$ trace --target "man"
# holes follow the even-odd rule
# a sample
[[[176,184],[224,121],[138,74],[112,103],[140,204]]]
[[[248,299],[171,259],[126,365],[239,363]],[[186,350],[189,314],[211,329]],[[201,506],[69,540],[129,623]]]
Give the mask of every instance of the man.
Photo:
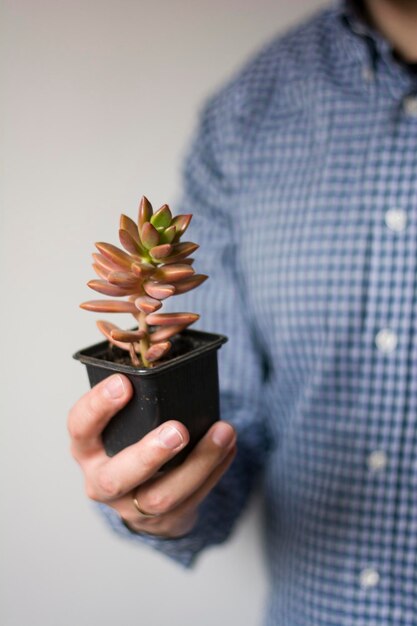
[[[360,2],[337,2],[294,31],[268,45],[238,76],[208,103],[185,170],[185,198],[181,210],[195,213],[193,238],[201,243],[200,264],[211,280],[190,296],[205,328],[228,334],[230,341],[221,354],[222,417],[182,466],[159,478],[156,470],[186,445],[189,436],[179,420],[170,422],[110,460],[105,456],[99,436],[105,424],[128,400],[132,391],[126,378],[115,376],[87,393],[72,409],[69,420],[73,451],[85,474],[88,496],[97,501],[116,531],[138,542],[147,542],[188,566],[203,547],[225,540],[241,511],[258,475],[262,475],[266,517],[266,538],[273,587],[267,623],[283,626],[417,625],[417,2],[410,0],[368,0]]]

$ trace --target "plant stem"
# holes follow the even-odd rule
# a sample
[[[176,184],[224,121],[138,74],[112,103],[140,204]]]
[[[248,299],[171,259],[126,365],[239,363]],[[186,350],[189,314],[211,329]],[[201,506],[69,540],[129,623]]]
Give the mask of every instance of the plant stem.
[[[140,362],[137,356],[133,343],[130,343],[129,346],[129,350],[130,356],[132,363],[135,367],[140,367]]]
[[[141,311],[137,317],[138,324],[138,328],[146,333],[145,338],[141,339],[139,343],[140,349],[139,349],[142,361],[145,368],[150,368],[150,362],[146,359],[145,355],[150,346],[148,327],[146,320],[146,314]]]

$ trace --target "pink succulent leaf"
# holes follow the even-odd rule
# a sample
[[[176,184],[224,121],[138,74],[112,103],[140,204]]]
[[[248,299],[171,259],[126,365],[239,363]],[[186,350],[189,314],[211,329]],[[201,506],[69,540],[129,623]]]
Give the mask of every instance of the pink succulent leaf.
[[[165,243],[167,244],[162,244],[154,247],[149,250],[150,255],[155,259],[158,261],[163,259],[171,254],[173,247],[171,244]]]
[[[141,262],[136,262],[131,264],[131,270],[139,279],[144,279],[152,274],[155,270],[155,266],[149,263]]]
[[[146,320],[147,324],[154,326],[188,325],[193,323],[198,320],[200,316],[197,314],[185,312],[169,313],[152,313],[147,315]]]
[[[189,258],[182,259],[178,259],[178,258],[171,261],[168,259],[164,259],[163,262],[164,266],[167,265],[169,265],[180,262],[182,264],[193,265],[195,259],[192,257],[187,257]]]
[[[190,222],[192,218],[192,214],[181,214],[173,218],[171,224],[175,226],[176,230],[176,234],[175,241],[178,241],[185,232],[188,227]]]
[[[100,280],[94,279],[87,283],[88,287],[102,294],[114,297],[122,297],[128,295],[130,292],[127,290],[118,286],[110,284],[107,280]]]
[[[149,348],[145,354],[145,358],[151,363],[152,363],[160,359],[168,353],[171,347],[171,343],[169,341],[165,342],[159,343],[154,344]]]
[[[138,309],[144,313],[148,314],[156,311],[161,308],[162,304],[160,300],[153,298],[149,296],[139,296],[135,301],[135,305]]]
[[[123,251],[119,248],[111,244],[102,242],[99,242],[95,244],[100,253],[105,257],[122,268],[130,269],[131,264],[134,259],[130,255]]]
[[[110,272],[109,271],[109,270],[103,268],[102,266],[97,263],[93,263],[92,266],[97,275],[104,280],[107,280],[107,278]]]
[[[111,331],[111,336],[114,340],[131,343],[138,342],[146,336],[145,332],[141,330],[132,331],[128,331],[117,328],[112,330]]]
[[[132,272],[117,271],[115,272],[110,272],[107,279],[109,282],[122,288],[131,290],[133,288],[140,288],[140,281],[138,277]]]
[[[152,206],[148,199],[144,196],[140,200],[139,211],[138,221],[139,231],[140,231],[145,223],[149,221],[153,214]]]
[[[121,266],[121,265],[110,260],[101,254],[99,253],[93,253],[92,255],[95,263],[99,265],[104,269],[108,270],[109,271],[115,271],[123,269],[124,266]]]
[[[164,230],[171,225],[172,215],[168,205],[166,204],[156,211],[150,219],[150,223],[158,230],[160,229]]]
[[[119,229],[127,231],[136,242],[140,243],[139,233],[137,224],[129,217],[123,214],[122,214],[120,218]]]
[[[132,272],[136,275],[137,278],[143,278],[143,271],[142,267],[140,263],[133,263],[130,268]]]
[[[197,287],[207,280],[208,276],[201,274],[196,274],[188,278],[186,278],[179,282],[175,284],[175,295],[180,295],[189,291]]]
[[[142,247],[132,236],[127,230],[121,229],[119,231],[119,239],[122,246],[130,253],[134,255],[139,256],[147,252],[142,248]]]
[[[143,226],[141,230],[141,239],[144,247],[148,250],[159,244],[159,233],[153,225],[148,222],[146,222]]]
[[[109,322],[101,320],[97,320],[96,324],[101,333],[108,339],[110,343],[124,350],[129,351],[130,349],[130,344],[122,342],[116,340],[111,336],[111,332],[115,330],[121,330],[117,326]]]
[[[182,242],[174,244],[173,249],[173,253],[176,254],[190,254],[197,250],[199,247],[199,245],[193,242],[188,241],[186,242]]]
[[[175,335],[179,333],[186,328],[188,324],[184,325],[183,323],[178,325],[174,325],[170,326],[162,327],[150,334],[150,339],[151,343],[158,343],[166,340]]]
[[[134,315],[137,314],[137,310],[133,302],[126,301],[112,300],[91,300],[93,301],[88,301],[81,304],[80,307],[85,310],[96,312],[117,313],[130,313]]]
[[[163,300],[171,296],[175,293],[175,287],[170,284],[161,284],[157,282],[150,281],[146,281],[143,285],[145,292],[151,297],[159,300]]]
[[[187,264],[169,264],[169,265],[158,267],[153,274],[152,277],[153,280],[166,282],[170,283],[175,283],[193,275],[195,273],[193,268]]]
[[[174,245],[173,250],[171,256],[164,259],[164,263],[172,263],[184,260],[187,257],[198,249],[199,245],[192,242],[183,242]]]
[[[177,232],[175,226],[173,225],[167,228],[162,232],[160,234],[160,242],[163,243],[172,243],[175,237]]]

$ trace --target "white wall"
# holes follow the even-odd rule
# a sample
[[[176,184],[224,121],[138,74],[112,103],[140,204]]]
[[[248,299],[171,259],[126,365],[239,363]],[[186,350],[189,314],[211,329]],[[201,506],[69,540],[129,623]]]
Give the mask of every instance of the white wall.
[[[138,198],[144,193],[157,204],[174,199],[180,186],[179,165],[203,98],[240,66],[266,39],[324,3],[318,0],[203,0],[194,3],[183,0],[7,0],[0,3],[0,58],[2,63],[0,108],[1,192],[1,405],[1,548],[0,623],[4,626],[85,626],[144,623],[156,626],[169,622],[173,626],[239,624],[258,625],[266,583],[258,534],[259,518],[253,507],[230,543],[203,556],[194,572],[184,572],[147,548],[135,548],[111,536],[84,497],[80,473],[69,455],[65,423],[68,407],[88,388],[85,370],[70,357],[75,350],[99,339],[92,316],[78,309],[78,302],[90,297],[84,282],[91,278],[90,257],[94,240],[115,240],[119,212],[135,213]]]

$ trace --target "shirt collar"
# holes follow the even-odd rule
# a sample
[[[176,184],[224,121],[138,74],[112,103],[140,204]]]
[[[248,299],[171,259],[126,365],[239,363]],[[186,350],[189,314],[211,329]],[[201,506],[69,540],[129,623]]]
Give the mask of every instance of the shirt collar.
[[[363,0],[334,0],[334,3],[338,17],[346,29],[352,33],[357,37],[361,38],[368,44],[368,48],[375,60],[377,56],[385,57],[392,54],[392,49],[388,41],[376,30],[368,23],[364,15]]]
[[[409,71],[405,65],[395,59],[391,45],[382,35],[367,22],[363,7],[363,0],[333,0],[333,14],[340,29],[334,43],[339,52],[338,56],[339,62],[343,57],[344,63],[358,63],[367,68],[373,73],[377,73],[380,67],[384,67],[384,75],[388,77],[392,88],[396,94],[405,90],[416,91],[416,74]]]

